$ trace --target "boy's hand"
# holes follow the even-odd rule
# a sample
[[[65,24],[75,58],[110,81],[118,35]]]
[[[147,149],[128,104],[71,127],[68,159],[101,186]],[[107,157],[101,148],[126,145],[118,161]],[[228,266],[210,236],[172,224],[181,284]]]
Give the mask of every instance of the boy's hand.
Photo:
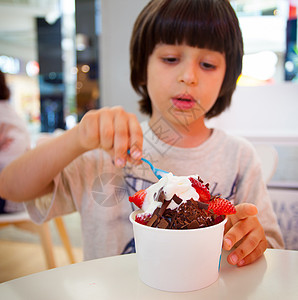
[[[236,249],[229,254],[228,259],[228,263],[239,266],[243,266],[251,263],[261,256],[267,248],[267,242],[263,228],[259,222],[257,216],[257,208],[252,204],[244,203],[236,206],[236,214],[229,216],[225,229],[225,233],[224,237],[223,248],[226,250],[230,250],[236,243]]]
[[[130,149],[131,153],[131,157],[135,160],[139,160],[142,156],[142,152],[143,136],[141,128],[136,116],[134,114],[128,113],[121,107],[117,106],[118,107],[104,108],[97,110],[92,110],[86,113],[79,124],[78,131],[79,144],[86,150],[91,150],[97,148],[97,147],[105,150],[110,153],[115,160],[116,167],[124,167],[128,157],[127,150]]]

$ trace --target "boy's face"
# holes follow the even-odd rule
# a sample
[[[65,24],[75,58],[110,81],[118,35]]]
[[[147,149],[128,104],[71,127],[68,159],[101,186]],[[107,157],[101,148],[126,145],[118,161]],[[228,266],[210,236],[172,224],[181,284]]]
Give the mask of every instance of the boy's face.
[[[206,49],[202,49],[188,46],[184,44],[178,45],[158,44],[148,59],[147,74],[147,88],[152,104],[152,122],[156,121],[161,117],[172,124],[186,126],[190,125],[194,122],[201,122],[204,118],[205,113],[212,107],[216,100],[220,91],[225,76],[226,66],[225,57],[222,53]]]

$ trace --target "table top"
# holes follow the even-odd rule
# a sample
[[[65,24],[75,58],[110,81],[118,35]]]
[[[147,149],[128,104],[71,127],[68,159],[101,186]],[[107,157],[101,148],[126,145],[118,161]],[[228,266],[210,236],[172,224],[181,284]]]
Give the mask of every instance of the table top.
[[[0,284],[0,298],[12,300],[27,299],[33,300],[37,299],[50,300],[85,299],[89,300],[110,299],[127,299],[131,300],[162,299],[180,300],[199,299],[232,299],[280,299],[298,299],[298,251],[267,249],[263,257],[250,265],[239,268],[228,264],[226,260],[227,252],[223,252],[219,279],[215,283],[204,289],[186,293],[171,293],[158,290],[146,285],[138,278],[137,259],[135,254],[117,256],[87,261],[34,274]]]

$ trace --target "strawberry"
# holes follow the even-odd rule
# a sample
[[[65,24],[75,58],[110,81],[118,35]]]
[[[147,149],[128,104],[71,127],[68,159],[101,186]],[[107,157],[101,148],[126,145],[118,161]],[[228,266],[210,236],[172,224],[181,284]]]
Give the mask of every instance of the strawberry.
[[[210,202],[208,207],[208,211],[212,212],[217,215],[228,215],[235,214],[236,212],[235,206],[229,201],[226,199],[218,197],[216,197]]]
[[[139,191],[134,194],[134,195],[129,197],[129,201],[133,203],[140,208],[142,208],[143,203],[146,195],[147,194],[146,190],[139,190]]]
[[[207,185],[205,185],[200,181],[199,180],[192,177],[189,177],[190,182],[191,181],[193,189],[194,187],[197,193],[198,193],[200,197],[200,201],[203,202],[209,202],[211,197],[209,190]]]
[[[141,224],[143,225],[147,225],[148,222],[152,215],[150,214],[138,214],[137,216],[136,214],[135,220],[136,222]]]

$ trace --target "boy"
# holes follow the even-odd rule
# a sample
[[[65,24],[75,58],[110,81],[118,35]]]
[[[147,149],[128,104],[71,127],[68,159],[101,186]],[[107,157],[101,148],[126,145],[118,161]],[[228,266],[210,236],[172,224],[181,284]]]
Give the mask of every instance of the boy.
[[[223,131],[206,127],[205,120],[221,113],[230,103],[237,79],[241,72],[243,51],[242,38],[237,18],[229,2],[224,0],[152,0],[143,10],[135,22],[131,42],[131,81],[134,88],[141,96],[141,111],[149,114],[150,120],[140,125],[134,115],[126,112],[120,107],[106,108],[88,112],[76,127],[32,150],[6,168],[0,176],[0,195],[18,201],[27,201],[27,208],[35,221],[42,222],[54,216],[78,210],[81,215],[85,259],[131,252],[134,247],[132,230],[128,218],[132,208],[127,197],[157,181],[150,169],[138,160],[143,156],[152,161],[156,167],[169,171],[176,175],[199,174],[202,179],[210,184],[212,194],[220,194],[237,205],[237,213],[228,219],[223,247],[228,250],[237,245],[228,257],[229,263],[240,266],[248,264],[260,257],[267,247],[283,247],[283,242],[261,173],[261,167],[252,146],[245,140],[226,135]],[[132,156],[126,155],[129,148]]]

